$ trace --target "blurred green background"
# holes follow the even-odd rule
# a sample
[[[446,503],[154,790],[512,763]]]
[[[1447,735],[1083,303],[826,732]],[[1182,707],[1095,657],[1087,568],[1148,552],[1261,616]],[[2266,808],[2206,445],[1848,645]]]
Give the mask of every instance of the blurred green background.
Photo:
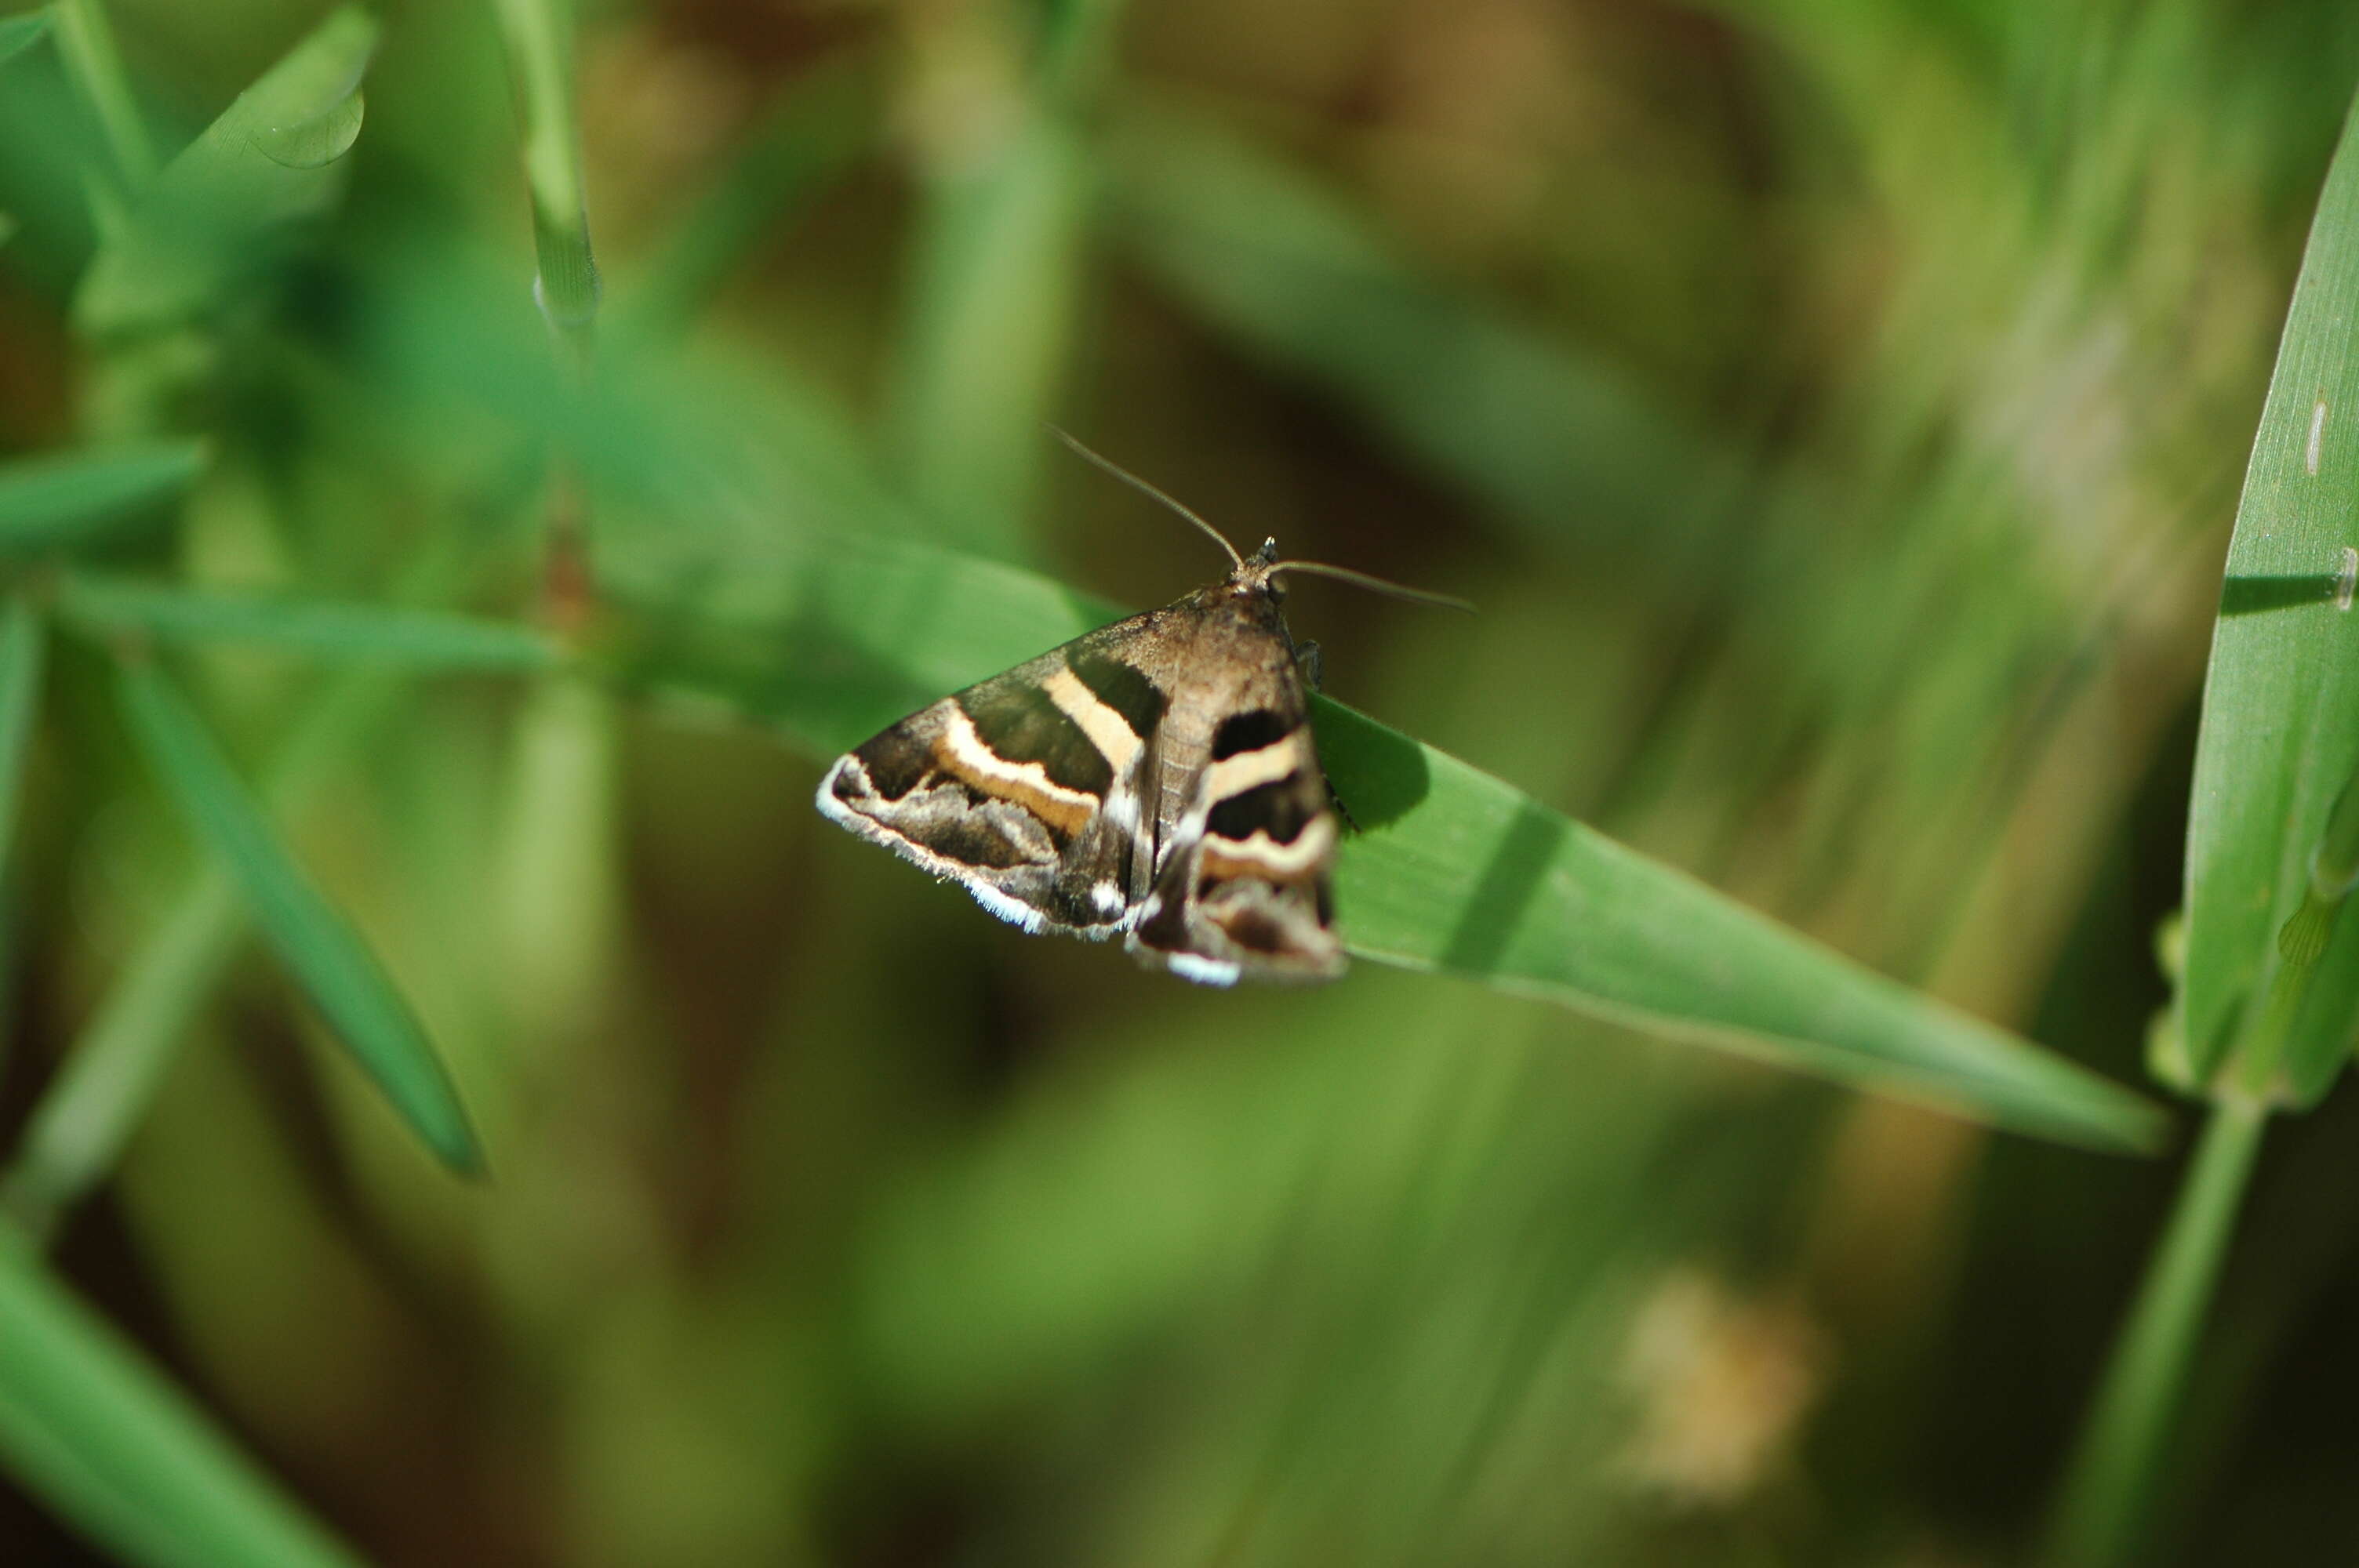
[[[1302,580],[1288,606],[1335,696],[1906,979],[2131,1083],[2163,988],[2153,937],[2177,899],[2195,708],[2229,523],[2311,208],[2359,69],[2359,16],[2333,0],[1741,0],[1687,7],[1625,0],[679,0],[589,5],[546,57],[571,75],[581,159],[537,145],[530,0],[388,4],[349,154],[274,153],[306,182],[215,277],[91,282],[123,128],[78,90],[66,32],[0,67],[0,455],[195,435],[204,471],[103,558],[149,579],[462,609],[592,644],[625,679],[473,672],[401,680],[273,650],[203,646],[171,665],[314,874],[370,941],[448,1061],[492,1172],[470,1183],[435,1165],[238,925],[124,727],[103,656],[55,641],[9,879],[0,1122],[10,1150],[125,973],[164,974],[158,1009],[187,1021],[111,1174],[42,1212],[61,1272],[359,1553],[412,1563],[1854,1563],[1938,1568],[2022,1560],[2169,1193],[2175,1166],[2057,1150],[1469,986],[1364,965],[1322,991],[1204,994],[1082,945],[1027,939],[818,819],[797,714],[862,670],[724,602],[774,539],[897,532],[1025,566],[1112,604],[1159,604],[1216,572],[1205,541],[1061,453],[1038,429],[1053,418],[1245,539],[1476,600],[1466,620]],[[2357,1541],[2355,1113],[2345,1092],[2269,1147],[2172,1456],[2161,1552],[2183,1563],[2338,1561]],[[108,0],[135,134],[176,151],[328,14],[299,0]],[[603,294],[552,333],[531,285],[571,190],[595,241]],[[104,1562],[41,1502],[0,1487],[0,1560]]]

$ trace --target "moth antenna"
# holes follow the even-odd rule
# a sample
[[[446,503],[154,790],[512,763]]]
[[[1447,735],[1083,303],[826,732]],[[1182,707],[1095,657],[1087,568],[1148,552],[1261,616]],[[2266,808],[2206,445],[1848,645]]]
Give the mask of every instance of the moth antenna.
[[[1160,503],[1194,524],[1221,546],[1236,568],[1243,569],[1245,560],[1230,542],[1206,520],[1163,491],[1096,452],[1062,428],[1049,424],[1046,429],[1088,461]]]
[[[1268,568],[1272,574],[1288,571],[1324,576],[1399,600],[1473,613],[1476,607],[1470,601],[1456,596],[1414,589],[1340,566],[1310,561],[1277,561]]]

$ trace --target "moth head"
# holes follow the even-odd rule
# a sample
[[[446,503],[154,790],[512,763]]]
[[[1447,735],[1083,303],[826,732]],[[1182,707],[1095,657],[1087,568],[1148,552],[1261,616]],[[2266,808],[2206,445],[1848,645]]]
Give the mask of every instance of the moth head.
[[[1274,576],[1279,566],[1276,539],[1269,536],[1252,556],[1239,560],[1229,582],[1230,590],[1240,595],[1265,594],[1274,600],[1282,602],[1285,597],[1285,588]]]
[[[1238,595],[1266,595],[1275,602],[1286,597],[1277,574],[1293,571],[1326,576],[1400,599],[1472,611],[1473,605],[1460,598],[1406,588],[1349,568],[1317,562],[1279,560],[1275,537],[1267,537],[1251,557],[1245,557],[1209,522],[1162,491],[1088,448],[1068,433],[1050,425],[1049,431],[1090,462],[1153,498],[1195,525],[1221,546],[1234,568],[1227,586]]]

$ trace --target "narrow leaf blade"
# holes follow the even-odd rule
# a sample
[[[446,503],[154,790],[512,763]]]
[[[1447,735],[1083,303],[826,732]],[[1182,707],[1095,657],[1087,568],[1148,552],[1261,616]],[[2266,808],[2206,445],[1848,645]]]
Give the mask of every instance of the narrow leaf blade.
[[[185,488],[205,466],[206,451],[201,443],[185,441],[140,444],[52,454],[0,464],[0,553],[23,554],[85,544],[141,515],[145,509]]]
[[[1536,803],[1509,785],[1330,701],[1317,706],[1320,745],[1335,789],[1365,831],[1346,843],[1337,885],[1340,921],[1353,950],[1378,961],[1456,975],[2052,1138],[2119,1150],[2151,1148],[2161,1133],[2160,1113],[2138,1097],[2001,1031],[1916,993]],[[1103,604],[1029,574],[911,542],[859,539],[734,540],[725,571],[679,536],[639,533],[601,566],[601,582],[650,622],[635,679],[720,701],[782,725],[821,751],[844,750],[918,706],[1112,618]]]
[[[2226,565],[2226,579],[2204,691],[2186,853],[2186,959],[2178,1021],[2192,1084],[2206,1084],[2260,1021],[2280,964],[2277,937],[2303,899],[2310,860],[2337,796],[2359,769],[2359,618],[2343,584],[2359,562],[2359,357],[2350,347],[2349,323],[2359,309],[2359,118],[2347,122],[2321,194],[2255,443]],[[2349,1040],[2354,996],[2359,993],[2359,927],[2347,918],[2319,965],[2317,989],[2288,1044],[2301,1098],[2321,1093]]]
[[[1847,1083],[2061,1140],[2121,1150],[2152,1148],[2164,1130],[2156,1109],[2130,1092],[1885,977],[1536,801],[1508,784],[1324,697],[1313,698],[1321,753],[1334,789],[1364,830],[1347,839],[1338,864],[1336,901],[1354,953],[1398,967],[1459,976]]]
[[[207,308],[239,277],[267,259],[273,232],[331,204],[341,190],[339,162],[357,136],[362,118],[360,81],[378,39],[377,21],[355,6],[334,11],[231,104],[191,145],[168,164],[143,201],[101,245],[76,294],[73,315],[84,331],[105,335],[188,319]]]
[[[50,27],[48,12],[38,10],[0,20],[0,62],[5,62],[45,36]]]
[[[199,719],[154,665],[143,658],[120,666],[120,693],[133,730],[190,822],[224,860],[244,890],[261,930],[353,1054],[401,1115],[446,1164],[465,1173],[481,1171],[481,1153],[455,1091],[425,1033],[364,943],[286,849]]]
[[[105,1322],[54,1279],[15,1229],[0,1225],[0,1452],[12,1476],[64,1518],[127,1563],[166,1568],[235,1563],[272,1568],[345,1568],[358,1561],[236,1447],[208,1418]]]

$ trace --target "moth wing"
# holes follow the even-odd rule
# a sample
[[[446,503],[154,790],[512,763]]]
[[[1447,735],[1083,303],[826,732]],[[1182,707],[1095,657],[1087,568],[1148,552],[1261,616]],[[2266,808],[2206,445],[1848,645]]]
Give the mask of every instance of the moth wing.
[[[1340,829],[1308,725],[1307,704],[1288,651],[1287,661],[1241,683],[1241,690],[1208,696],[1218,714],[1208,755],[1190,770],[1177,756],[1165,761],[1148,791],[1183,803],[1158,841],[1155,876],[1125,946],[1144,961],[1203,983],[1227,986],[1241,978],[1313,981],[1341,975],[1347,964],[1333,926],[1330,873]]]
[[[964,886],[985,909],[1027,931],[1056,930],[1099,940],[1124,928],[1134,910],[1146,849],[1139,837],[1141,783],[1164,701],[1161,691],[1124,655],[1147,629],[1152,612],[1101,629],[922,708],[836,760],[816,795],[821,813],[865,838],[892,849],[938,877]]]

